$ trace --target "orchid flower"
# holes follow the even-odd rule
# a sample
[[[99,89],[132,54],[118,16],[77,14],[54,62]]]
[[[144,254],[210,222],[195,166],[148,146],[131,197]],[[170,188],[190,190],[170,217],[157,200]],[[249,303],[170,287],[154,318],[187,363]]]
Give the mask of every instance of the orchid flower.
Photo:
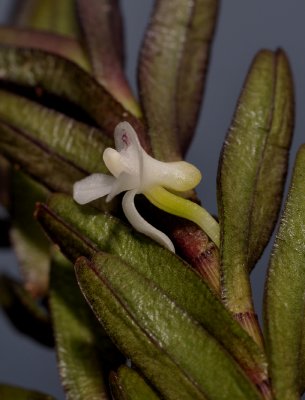
[[[174,162],[161,162],[148,155],[141,146],[136,133],[130,124],[123,121],[116,126],[114,136],[116,150],[108,147],[103,154],[103,159],[112,176],[100,173],[93,174],[75,183],[73,193],[74,200],[82,205],[107,195],[106,201],[110,201],[118,194],[125,191],[122,202],[123,211],[131,225],[140,232],[150,237],[170,250],[175,251],[173,244],[169,238],[146,221],[137,211],[134,201],[136,194],[144,194],[151,203],[165,211],[190,220],[198,224],[214,242],[219,247],[219,226],[209,213],[200,206],[169,191],[184,192],[194,188],[201,181],[201,173],[195,166],[184,161]]]

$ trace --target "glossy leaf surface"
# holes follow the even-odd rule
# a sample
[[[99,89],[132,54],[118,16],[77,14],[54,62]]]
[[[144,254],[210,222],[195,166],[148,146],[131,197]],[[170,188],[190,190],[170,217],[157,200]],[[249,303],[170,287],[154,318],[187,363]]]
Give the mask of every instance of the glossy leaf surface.
[[[1,73],[0,80],[3,81],[32,88],[39,87],[39,89],[59,97],[79,106],[97,123],[110,138],[112,138],[114,129],[119,122],[126,121],[130,123],[135,129],[144,148],[149,149],[149,145],[144,133],[144,129],[141,122],[122,107],[109,93],[106,89],[99,84],[94,78],[72,62],[62,58],[43,51],[31,49],[21,49],[4,47],[0,47],[0,63]]]
[[[156,157],[168,161],[179,159],[186,150],[195,127],[203,88],[205,71],[208,57],[210,40],[212,36],[218,2],[214,0],[175,0],[173,1],[156,1],[150,23],[146,33],[140,57],[139,74],[140,94],[149,129],[153,151]]]
[[[269,267],[264,303],[264,315],[266,338],[266,346],[270,364],[270,371],[274,392],[277,399],[299,399],[299,393],[300,365],[300,355],[302,336],[302,328],[304,321],[304,297],[305,277],[304,264],[305,250],[304,246],[305,238],[304,224],[305,214],[305,205],[304,201],[305,191],[305,148],[303,145],[298,152],[291,184],[285,208],[277,235]]]
[[[102,156],[106,147],[113,146],[113,140],[108,138],[102,131],[86,124],[81,123],[61,113],[32,101],[4,90],[0,90],[0,120],[25,132],[31,137],[33,141],[37,142],[43,147],[55,152],[69,163],[74,165],[82,169],[87,174],[98,172],[106,173],[108,171],[103,161]]]
[[[0,276],[0,304],[10,321],[17,330],[44,345],[50,347],[54,345],[52,328],[49,317],[46,310],[34,300],[32,296],[28,293],[20,283],[7,276]]]
[[[90,55],[94,75],[99,82],[105,86],[110,93],[130,111],[134,114],[140,116],[140,110],[134,99],[123,71],[123,40],[122,19],[119,4],[119,0],[77,0],[78,6],[79,16],[85,36],[86,46]]]
[[[181,259],[144,236],[136,233],[115,218],[108,215],[99,213],[90,207],[81,207],[75,204],[68,196],[54,195],[50,200],[48,207],[42,205],[37,208],[36,216],[52,239],[72,261],[81,255],[92,256],[98,249],[118,256],[125,262],[133,266],[136,270],[163,290],[182,308],[203,325],[206,330],[220,342],[245,369],[253,381],[260,385],[266,380],[266,365],[263,355],[252,340],[234,320],[219,300],[196,273],[185,263]]]
[[[74,182],[93,172],[100,172],[107,173],[108,171],[102,159],[103,150],[113,143],[100,130],[78,122],[60,113],[19,96],[0,90],[0,122],[0,147],[0,152],[13,162],[19,165],[24,171],[33,176],[51,190],[71,193]],[[102,199],[95,204],[102,209],[115,209],[116,202],[107,203]]]
[[[268,242],[278,215],[283,191],[288,159],[288,154],[291,140],[293,119],[293,99],[292,80],[287,58],[281,50],[274,53],[267,51],[262,51],[256,57],[253,63],[243,89],[234,118],[223,149],[218,176],[218,194],[219,216],[221,231],[221,252],[225,301],[230,310],[236,313],[251,312],[252,305],[248,273],[253,267]]]
[[[230,397],[236,399],[259,399],[260,397],[254,386],[246,379],[241,370],[219,344],[188,315],[169,298],[166,293],[132,268],[115,257],[98,254],[91,263],[81,258],[76,264],[76,273],[83,293],[99,319],[120,347],[153,383],[162,394],[169,399],[176,398],[178,392],[181,399],[188,398],[201,399],[206,398],[224,399]],[[176,365],[179,376],[173,371],[173,376],[168,375],[166,384],[155,376],[154,367],[150,367],[152,360],[147,350],[153,346],[155,352],[154,361],[162,365],[162,360],[167,360]],[[117,322],[105,312],[105,308],[111,308],[116,309],[117,315],[121,321]],[[126,333],[121,329],[120,324],[124,321],[133,324]],[[133,337],[133,340],[125,339],[125,334]],[[220,384],[215,387],[214,379]],[[149,356],[150,362],[146,362]],[[171,385],[167,384],[171,379]]]
[[[117,373],[112,373],[110,378],[111,388],[111,393],[115,400],[158,400],[159,398],[157,395],[144,379],[133,369],[125,366],[121,366]]]
[[[111,368],[116,367],[123,359],[96,320],[92,312],[84,300],[76,281],[73,267],[64,257],[57,253],[52,264],[51,277],[50,303],[56,343],[57,353],[61,378],[68,399],[92,400],[108,399],[108,374]]]
[[[70,193],[74,182],[84,177],[84,173],[80,169],[73,166],[46,149],[39,146],[31,137],[21,130],[10,127],[10,126],[0,122],[0,149],[2,154],[9,160],[19,165],[23,170],[37,179],[47,187],[52,190]]]

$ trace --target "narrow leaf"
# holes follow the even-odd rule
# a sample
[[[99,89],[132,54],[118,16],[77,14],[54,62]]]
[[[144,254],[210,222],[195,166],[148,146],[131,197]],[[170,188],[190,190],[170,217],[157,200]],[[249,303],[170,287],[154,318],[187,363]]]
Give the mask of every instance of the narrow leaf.
[[[149,375],[152,382],[157,381],[159,390],[166,394],[166,398],[170,400],[178,398],[182,400],[193,399],[200,399],[204,400],[205,398],[182,372],[178,367],[160,348],[155,341],[150,338],[135,322],[133,318],[123,309],[121,304],[107,286],[102,284],[100,280],[92,270],[88,267],[87,263],[82,264],[79,260],[77,267],[77,275],[83,291],[92,303],[96,301],[96,305],[98,309],[103,305],[103,318],[107,322],[108,332],[120,347],[125,354],[132,354],[134,359],[138,356],[137,364],[141,364],[141,370],[145,369],[146,375]],[[94,293],[99,294],[95,299]]]
[[[159,398],[157,395],[144,379],[133,369],[129,368],[125,366],[121,366],[117,373],[112,373],[110,376],[111,391],[112,395],[115,400],[158,400]]]
[[[34,391],[21,388],[14,386],[2,384],[0,384],[0,398],[3,400],[13,400],[11,399],[18,400],[54,400],[54,398],[48,395],[44,394]]]
[[[150,133],[153,152],[160,159],[170,161],[179,159],[186,150],[194,131],[196,123],[204,81],[206,65],[208,58],[209,45],[212,36],[218,2],[214,0],[191,0],[185,1],[176,0],[172,1],[156,1],[154,9],[141,52],[139,68],[139,81],[141,98]]]
[[[91,173],[98,172],[107,173],[108,171],[102,159],[103,150],[113,143],[101,131],[88,125],[80,123],[62,114],[19,96],[0,90],[0,122],[0,145],[0,151],[9,159],[20,166],[24,171],[33,176],[51,190],[71,193],[74,182]],[[113,210],[116,206],[115,202],[107,204],[102,198],[96,204],[99,208]],[[41,160],[48,160],[42,164]]]
[[[14,28],[1,26],[0,29],[0,43],[4,45],[20,47],[25,47],[44,50],[67,58],[73,61],[86,70],[90,68],[87,57],[79,43],[74,39],[58,34],[15,27]]]
[[[99,82],[120,102],[124,105],[124,107],[134,114],[140,117],[140,111],[125,77],[123,69],[123,40],[122,19],[119,4],[119,0],[78,0],[78,4],[79,16],[85,36],[86,46],[90,55],[94,75]]]
[[[300,355],[302,336],[302,328],[304,324],[304,296],[305,278],[304,263],[305,251],[304,247],[305,237],[304,227],[305,211],[304,197],[305,193],[305,149],[303,145],[298,152],[289,193],[279,230],[277,235],[269,267],[264,303],[264,315],[266,338],[266,346],[270,364],[270,371],[274,392],[277,399],[299,399],[299,395],[300,361]]]
[[[31,293],[33,297],[41,297],[46,294],[48,288],[49,280],[50,250],[50,245],[43,231],[33,216],[36,202],[41,201],[45,201],[49,193],[45,188],[18,170],[13,172],[11,185],[12,189],[10,213],[11,213],[12,225],[10,233],[11,241],[19,262],[26,289]]]
[[[79,32],[76,16],[75,1],[71,0],[58,1],[52,0],[28,0],[20,2],[20,4],[16,11],[16,15],[15,19],[17,24],[22,26],[34,28],[40,30],[45,30],[67,35],[77,36]]]
[[[21,166],[26,172],[34,177],[50,189],[68,193],[72,193],[72,186],[74,182],[84,177],[84,173],[78,168],[69,164],[54,153],[49,151],[40,146],[28,135],[22,131],[0,122],[0,148],[3,155],[9,160]]]
[[[253,308],[248,274],[261,254],[269,240],[280,208],[291,140],[293,117],[293,99],[292,80],[287,58],[281,50],[274,53],[267,51],[262,51],[256,56],[245,83],[231,127],[224,145],[218,175],[218,192],[219,218],[221,229],[221,259],[223,270],[223,279],[225,302],[228,307],[236,316],[242,320],[253,313]]]
[[[228,398],[241,399],[260,399],[259,394],[246,378],[238,367],[218,343],[187,314],[181,309],[159,288],[132,268],[115,257],[98,254],[93,260],[91,264],[83,260],[76,263],[76,271],[80,286],[87,300],[97,316],[125,353],[142,371],[145,376],[152,381],[161,394],[170,398],[177,398],[177,394],[172,392],[173,388],[166,384],[160,383],[145,361],[146,356],[147,339],[153,344],[157,353],[153,360],[161,362],[164,356],[175,363],[180,373],[188,383],[194,394],[194,398],[209,398],[213,396],[220,399]],[[143,332],[139,339],[144,342],[139,353],[133,349],[134,345],[124,340],[124,332],[116,329],[116,325],[111,322],[102,308],[105,302],[110,303],[116,302],[119,307],[119,314],[121,319],[130,318],[137,329],[131,328],[129,335],[136,335],[139,329]],[[180,378],[174,374],[172,378],[172,383],[180,384]],[[180,392],[182,398],[190,394],[182,388]],[[87,272],[92,268],[91,275]],[[132,285],[125,284],[132,281]],[[215,380],[219,383],[216,387]]]
[[[84,300],[76,281],[72,265],[60,254],[56,252],[52,265],[51,276],[50,303],[56,343],[57,353],[61,378],[68,399],[93,400],[108,398],[108,375],[111,369],[116,367],[124,360],[96,320],[92,312]]]
[[[26,291],[20,283],[7,276],[0,276],[0,304],[10,321],[17,330],[44,345],[50,347],[54,346],[53,333],[49,317],[45,309],[35,301],[31,295]]]
[[[220,301],[210,290],[204,282],[191,268],[178,257],[142,235],[135,233],[117,219],[108,215],[99,213],[90,207],[81,207],[75,204],[69,197],[61,195],[55,195],[50,198],[49,207],[41,205],[37,208],[36,216],[50,237],[72,261],[83,254],[90,258],[98,249],[118,256],[169,294],[174,301],[203,325],[205,329],[221,343],[243,367],[256,384],[263,387],[266,385],[266,364],[262,353],[252,340],[232,317]]]
[[[68,162],[77,166],[87,174],[98,172],[106,173],[108,171],[103,161],[102,156],[106,147],[113,146],[113,140],[109,139],[102,131],[86,124],[81,123],[49,108],[40,105],[23,97],[16,95],[4,90],[0,90],[0,120],[5,123],[25,131],[31,137],[33,141],[40,143],[41,147],[49,148],[50,151],[54,151]]]
[[[6,82],[33,88],[39,87],[42,92],[46,91],[51,94],[57,96],[81,107],[103,130],[112,139],[114,129],[117,124],[123,120],[129,122],[135,129],[144,148],[149,151],[148,141],[145,135],[143,126],[141,122],[127,111],[91,76],[75,64],[70,61],[43,51],[32,49],[20,49],[5,47],[0,47],[0,66],[1,72],[0,81]]]
[[[186,33],[182,56],[179,65],[179,69],[177,93],[177,109],[176,113],[178,120],[178,133],[180,144],[183,154],[187,151],[195,131],[201,105],[202,95],[204,89],[212,41],[216,23],[219,1],[217,0],[192,0],[192,12],[190,21],[186,28]]]

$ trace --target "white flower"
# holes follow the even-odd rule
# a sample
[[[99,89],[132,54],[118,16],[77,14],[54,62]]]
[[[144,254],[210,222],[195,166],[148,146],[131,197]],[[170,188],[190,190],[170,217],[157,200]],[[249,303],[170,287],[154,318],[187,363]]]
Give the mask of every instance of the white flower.
[[[97,173],[93,174],[74,184],[73,196],[75,201],[81,205],[107,195],[106,201],[110,201],[120,193],[126,191],[122,201],[122,207],[127,219],[136,230],[150,237],[174,252],[174,247],[170,239],[163,233],[155,228],[142,218],[136,209],[134,199],[136,194],[143,193],[153,204],[162,209],[173,214],[187,218],[195,222],[204,229],[214,242],[218,245],[219,239],[219,230],[217,222],[202,208],[196,204],[172,193],[166,189],[178,192],[184,192],[194,188],[201,181],[201,173],[195,166],[183,161],[166,163],[157,160],[148,155],[141,146],[136,133],[129,123],[123,122],[116,126],[114,136],[116,149],[108,148],[104,151],[103,158],[106,165],[113,176]]]

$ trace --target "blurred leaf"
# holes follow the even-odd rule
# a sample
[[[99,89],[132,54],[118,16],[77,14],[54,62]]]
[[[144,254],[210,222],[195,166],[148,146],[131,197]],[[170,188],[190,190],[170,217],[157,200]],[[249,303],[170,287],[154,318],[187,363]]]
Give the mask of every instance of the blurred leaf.
[[[136,270],[163,290],[174,300],[177,305],[184,309],[194,318],[231,353],[258,386],[265,387],[267,378],[266,363],[262,353],[253,341],[232,317],[220,301],[210,290],[201,278],[185,263],[175,255],[144,236],[135,232],[123,224],[117,219],[106,214],[99,213],[91,207],[78,206],[68,196],[60,195],[55,195],[50,198],[49,206],[39,205],[36,212],[36,216],[50,237],[73,262],[81,255],[91,258],[98,249],[118,256],[125,262],[133,266]]]
[[[285,208],[277,235],[269,266],[264,303],[264,315],[266,338],[266,347],[270,364],[270,373],[274,392],[277,399],[299,399],[299,378],[301,373],[300,368],[300,355],[304,317],[304,298],[305,276],[304,264],[305,250],[304,246],[305,238],[304,224],[305,214],[305,204],[304,200],[305,192],[305,146],[302,146],[298,152],[289,193]]]
[[[135,129],[144,148],[149,151],[149,144],[141,122],[127,111],[91,76],[75,64],[70,61],[43,51],[35,49],[11,48],[0,46],[0,66],[1,72],[0,81],[17,85],[34,88],[39,87],[39,91],[43,93],[45,91],[50,94],[61,98],[79,106],[96,122],[109,137],[112,138],[114,129],[117,124],[123,120],[128,121]]]
[[[54,345],[52,327],[46,310],[39,305],[33,298],[23,287],[20,283],[7,276],[0,276],[0,304],[11,322],[17,330],[46,346],[51,347]]]
[[[44,394],[38,392],[9,385],[4,384],[0,384],[0,396],[1,400],[54,400],[54,398],[48,395]]]
[[[85,36],[86,47],[90,56],[94,74],[97,80],[120,102],[131,112],[135,115],[140,116],[141,112],[133,96],[123,71],[123,40],[122,19],[119,4],[119,0],[77,0],[78,6],[79,16]]]
[[[4,45],[20,47],[25,47],[44,50],[67,58],[73,61],[86,70],[89,70],[90,66],[87,57],[79,43],[75,39],[54,33],[44,32],[21,28],[13,27],[15,28],[0,26],[0,43]]]
[[[250,316],[253,311],[249,278],[249,270],[251,270],[267,244],[274,227],[280,207],[287,167],[289,149],[291,141],[293,118],[293,99],[292,80],[287,58],[281,50],[274,53],[267,51],[261,51],[255,58],[244,86],[233,121],[223,149],[218,176],[218,192],[219,218],[221,230],[221,254],[223,270],[223,278],[225,302],[230,310],[242,319],[242,314]]]
[[[0,249],[4,247],[9,247],[10,245],[9,233],[10,225],[10,220],[7,218],[1,218],[0,221]]]
[[[41,297],[47,292],[49,281],[50,249],[50,245],[43,231],[33,216],[35,203],[39,201],[45,201],[49,193],[45,188],[18,170],[12,174],[12,203],[10,208],[12,221],[12,226],[10,234],[12,243],[21,267],[26,289],[31,293],[33,297]]]
[[[193,398],[204,399],[209,398],[260,399],[254,385],[250,383],[242,371],[223,348],[182,309],[177,306],[167,294],[152,282],[115,256],[99,254],[90,262],[84,258],[80,258],[76,264],[76,274],[83,293],[100,321],[104,324],[105,328],[123,351],[166,398]],[[173,370],[170,375],[165,364],[170,362],[176,365],[177,373]],[[121,328],[121,323],[132,324],[126,331]],[[156,375],[155,366],[151,366],[153,358],[155,365],[160,364]],[[114,318],[108,314],[111,310],[117,314]],[[148,354],[152,346],[154,354]],[[164,376],[161,382],[160,373]],[[125,284],[132,281],[132,285]]]
[[[76,16],[75,0],[21,0],[17,6],[15,19],[15,23],[22,26],[34,28],[40,30],[45,30],[67,35],[77,36],[79,32]]]
[[[60,373],[63,385],[67,395],[67,399],[96,400],[108,398],[108,374],[112,368],[116,368],[125,361],[96,320],[92,312],[84,300],[76,281],[73,266],[62,256],[57,252],[52,263],[51,274],[50,305],[52,314]]]
[[[156,1],[152,17],[146,34],[141,52],[139,67],[139,79],[141,98],[150,133],[153,151],[156,157],[169,162],[180,158],[187,148],[194,131],[199,109],[209,51],[209,45],[213,33],[218,1],[214,0],[176,0],[172,1]]]
[[[0,204],[7,208],[8,208],[10,201],[10,187],[9,189],[10,181],[10,165],[5,158],[1,157],[1,154],[0,157],[0,183],[1,181],[0,188]]]
[[[159,397],[142,377],[134,370],[125,366],[121,366],[117,373],[112,373],[110,376],[111,391],[112,395],[115,400],[158,400]]]

